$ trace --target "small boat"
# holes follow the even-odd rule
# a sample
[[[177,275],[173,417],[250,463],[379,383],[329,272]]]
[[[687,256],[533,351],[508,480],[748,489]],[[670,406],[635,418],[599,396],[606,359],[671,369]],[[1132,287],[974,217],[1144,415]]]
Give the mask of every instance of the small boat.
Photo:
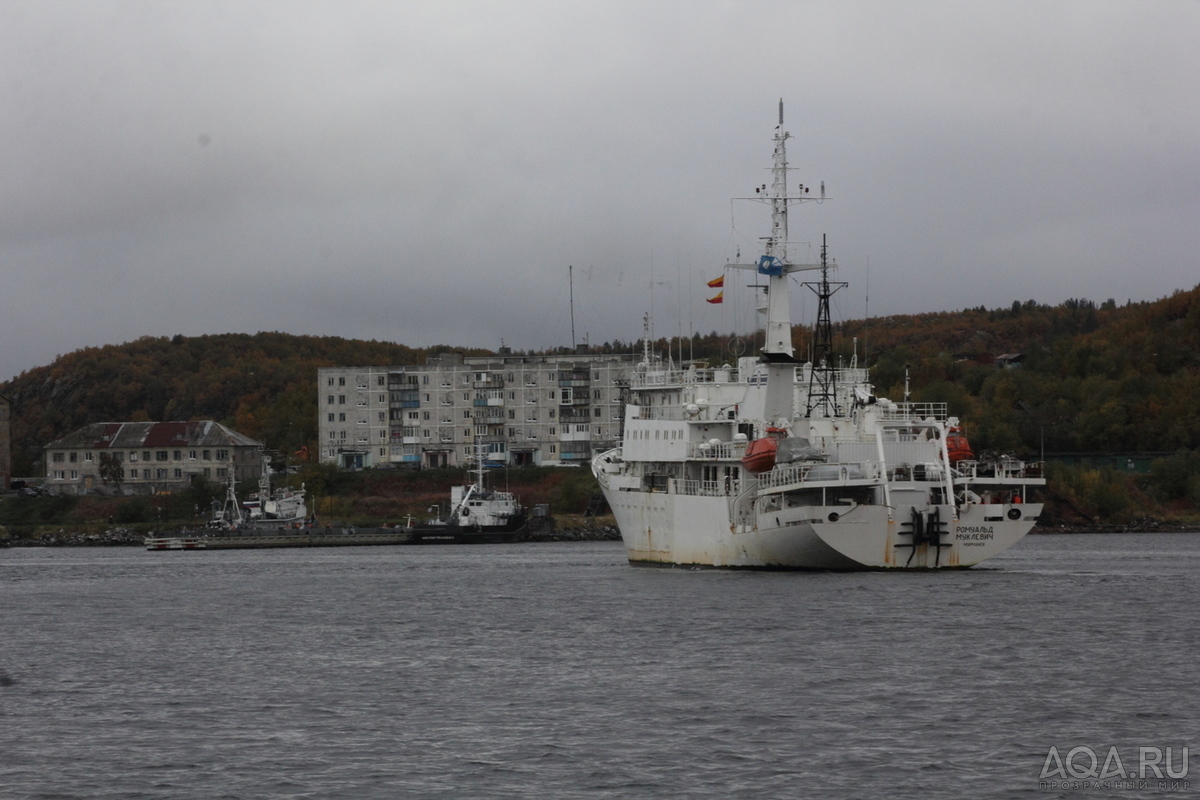
[[[193,536],[169,536],[163,537],[152,536],[145,538],[144,543],[147,550],[185,550],[206,549],[206,543],[203,537]]]
[[[452,487],[450,498],[451,511],[445,520],[438,518],[421,525],[407,528],[413,533],[413,543],[466,543],[507,542],[519,540],[529,523],[527,512],[514,493],[489,488],[485,481],[486,460],[476,458],[476,477],[474,483]]]

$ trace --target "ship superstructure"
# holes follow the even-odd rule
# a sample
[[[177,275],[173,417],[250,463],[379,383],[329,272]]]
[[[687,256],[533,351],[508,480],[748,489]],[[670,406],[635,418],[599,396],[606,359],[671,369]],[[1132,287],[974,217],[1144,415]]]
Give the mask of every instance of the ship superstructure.
[[[788,255],[788,213],[790,206],[815,198],[802,186],[790,196],[782,101],[774,139],[773,182],[755,193],[771,207],[771,232],[757,261],[725,266],[754,272],[760,284],[765,340],[760,355],[713,368],[694,364],[677,365],[654,358],[648,349],[631,376],[621,447],[599,454],[591,465],[617,521],[631,563],[728,567],[839,569],[967,567],[1010,548],[1032,528],[1042,508],[1028,494],[1044,484],[1040,467],[1008,456],[975,457],[945,403],[894,402],[875,395],[865,368],[834,365],[828,298],[843,285],[829,280],[834,265],[823,244],[819,264],[793,263]],[[792,346],[789,287],[793,274],[805,271],[818,278],[806,284],[817,295],[819,308],[810,361],[798,363]]]

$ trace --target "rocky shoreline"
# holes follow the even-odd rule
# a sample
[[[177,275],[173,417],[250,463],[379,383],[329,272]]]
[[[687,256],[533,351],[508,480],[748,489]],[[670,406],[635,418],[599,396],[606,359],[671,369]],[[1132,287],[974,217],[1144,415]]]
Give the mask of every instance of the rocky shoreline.
[[[82,547],[143,546],[145,538],[153,534],[168,536],[178,534],[182,531],[139,531],[121,527],[115,527],[99,533],[69,531],[64,528],[53,532],[41,532],[34,538],[16,538],[0,539],[0,546],[23,547]],[[593,524],[572,524],[560,527],[550,526],[529,532],[523,539],[527,542],[619,541],[620,537],[615,525]]]
[[[89,532],[74,532],[63,529],[51,533],[42,532],[35,538],[18,538],[0,539],[0,546],[23,547],[83,547],[142,546],[150,532],[115,527],[99,533]],[[1110,534],[1133,533],[1200,533],[1200,525],[1148,519],[1133,522],[1120,524],[1066,525],[1038,525],[1031,531],[1031,535],[1097,533]],[[527,533],[524,540],[531,543],[550,542],[620,541],[620,534],[614,524],[589,523],[547,527]],[[173,532],[161,531],[165,535]]]

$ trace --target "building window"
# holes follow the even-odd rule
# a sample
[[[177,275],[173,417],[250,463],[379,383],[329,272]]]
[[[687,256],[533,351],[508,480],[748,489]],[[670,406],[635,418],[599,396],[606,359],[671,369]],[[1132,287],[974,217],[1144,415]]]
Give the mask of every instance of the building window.
[[[556,445],[552,444],[550,446],[550,453],[555,455],[556,451]]]
[[[68,454],[68,459],[70,463],[77,463],[78,459],[78,453],[73,451]]]
[[[71,470],[70,473],[70,478],[73,480],[78,479],[80,473],[76,470]]]
[[[175,450],[173,453],[173,459],[177,461],[182,460],[182,452],[179,450]]]
[[[335,399],[334,395],[328,395],[327,398],[327,404],[331,404],[330,405],[334,404],[335,400]]]
[[[64,454],[61,452],[56,452],[52,454],[52,461],[55,463],[63,463],[64,459]]]
[[[327,384],[329,386],[333,386],[334,384],[334,378],[329,376]]]
[[[216,478],[228,478],[228,472],[227,468],[220,467],[216,469]]]
[[[344,386],[345,384],[345,377],[339,377],[338,380],[338,385],[340,386]]]
[[[165,451],[155,451],[155,460],[161,462],[170,460],[169,457],[169,452],[164,450]]]
[[[129,462],[133,463],[138,461],[138,453],[132,450],[129,454]]]
[[[385,384],[385,377],[381,375],[377,377],[377,385],[380,386],[384,386]]]
[[[167,479],[168,470],[163,468],[156,469],[156,477],[159,479]]]
[[[142,451],[142,457],[143,461],[147,461],[147,462],[151,461],[151,451]]]
[[[229,454],[227,450],[216,450],[216,456],[217,460],[222,461],[228,460]]]
[[[335,431],[329,431],[328,433],[328,437],[331,441],[336,440],[337,436]]]
[[[594,411],[594,417],[598,417],[597,418],[601,416],[601,409],[599,408],[595,408]]]
[[[202,455],[203,460],[210,460],[210,455],[211,451],[206,449],[207,450],[203,450]]]
[[[93,460],[93,453],[89,452],[85,452],[84,457],[84,462],[91,463]]]
[[[334,422],[335,420],[335,414],[331,412],[327,414],[327,421],[330,422]]]
[[[137,479],[138,477],[138,471],[136,468],[130,470],[129,475],[131,479]]]
[[[338,398],[338,404],[345,404],[346,400],[346,396],[344,395],[339,395]]]
[[[177,479],[182,479],[183,473],[181,468],[174,468],[174,477]]]
[[[211,477],[211,472],[210,468],[206,467],[205,467],[201,469],[205,478]]]
[[[338,421],[343,422],[347,421],[346,420],[346,413],[342,412],[338,414]]]

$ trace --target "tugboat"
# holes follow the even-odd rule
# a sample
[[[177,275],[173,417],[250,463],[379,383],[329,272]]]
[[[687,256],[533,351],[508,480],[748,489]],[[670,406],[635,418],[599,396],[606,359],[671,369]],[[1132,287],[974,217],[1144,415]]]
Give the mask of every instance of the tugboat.
[[[1044,484],[1042,465],[1004,456],[976,459],[945,403],[895,402],[875,395],[866,368],[835,366],[829,298],[846,284],[830,282],[829,274],[836,266],[823,242],[818,264],[795,263],[789,258],[788,211],[795,204],[824,198],[824,184],[816,198],[807,187],[790,195],[782,100],[774,136],[773,183],[748,199],[769,204],[773,221],[763,254],[751,263],[729,263],[726,268],[751,271],[758,280],[766,336],[760,355],[715,368],[673,363],[651,356],[647,335],[642,360],[631,377],[621,447],[596,455],[591,466],[617,521],[629,561],[634,564],[783,569],[937,569],[971,567],[1011,547],[1031,530],[1043,506],[1029,500]],[[808,271],[816,277],[806,284],[819,300],[811,360],[802,364],[795,357],[791,340],[789,284],[794,274]]]
[[[514,493],[488,488],[485,481],[485,462],[481,453],[476,456],[476,479],[469,485],[452,487],[450,498],[451,510],[446,520],[436,519],[424,525],[407,528],[412,534],[412,543],[480,543],[509,542],[518,540],[527,528],[528,520],[526,511]]]

